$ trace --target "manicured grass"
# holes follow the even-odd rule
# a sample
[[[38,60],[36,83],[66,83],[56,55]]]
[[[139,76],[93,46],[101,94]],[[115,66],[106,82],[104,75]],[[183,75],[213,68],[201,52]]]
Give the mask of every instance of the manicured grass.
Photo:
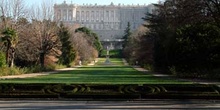
[[[110,50],[109,53],[110,57],[113,58],[122,58],[123,57],[122,52],[122,50],[121,49],[118,49],[114,50]],[[103,50],[101,53],[101,57],[106,57],[107,51],[108,50]]]
[[[55,83],[76,84],[193,84],[190,82],[184,82],[168,78],[162,78],[156,77],[154,76],[149,73],[144,73],[137,71],[129,66],[124,66],[122,60],[120,59],[112,58],[111,60],[111,64],[105,64],[105,58],[103,58],[99,60],[99,62],[94,66],[89,66],[81,67],[75,70],[71,71],[62,72],[45,76],[40,76],[32,78],[19,79],[1,80],[0,79],[0,83]]]

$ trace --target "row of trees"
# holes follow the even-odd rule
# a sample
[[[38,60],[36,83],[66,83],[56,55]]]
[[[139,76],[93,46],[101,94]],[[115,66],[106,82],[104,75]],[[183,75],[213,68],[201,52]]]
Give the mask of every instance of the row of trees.
[[[23,67],[39,65],[43,68],[53,65],[60,64],[68,66],[75,64],[77,64],[79,60],[86,63],[92,61],[97,57],[98,57],[98,53],[102,48],[101,44],[97,35],[87,28],[82,28],[87,31],[84,31],[79,32],[74,30],[81,30],[80,26],[75,26],[69,25],[65,27],[63,23],[52,21],[53,17],[50,13],[53,13],[52,8],[53,4],[44,3],[39,7],[34,8],[33,6],[31,10],[25,7],[24,0],[1,0],[0,7],[0,13],[1,17],[0,22],[0,39],[1,37],[0,48],[1,53],[0,56],[0,66],[6,64],[10,67],[13,67],[15,61],[16,66]],[[87,32],[88,30],[92,35],[88,34]]]
[[[145,27],[145,31],[142,35],[141,29],[137,32],[130,36],[132,40],[130,41],[130,45],[136,44],[132,49],[135,50],[127,58],[134,62],[135,61],[139,61],[142,65],[149,66],[156,71],[171,73],[177,75],[187,77],[210,77],[219,78],[220,58],[220,2],[217,0],[195,0],[191,1],[187,0],[167,0],[163,3],[159,4],[155,4],[156,10],[150,14],[148,13],[144,19],[146,22]],[[125,49],[129,54],[128,50],[132,48],[127,46]]]

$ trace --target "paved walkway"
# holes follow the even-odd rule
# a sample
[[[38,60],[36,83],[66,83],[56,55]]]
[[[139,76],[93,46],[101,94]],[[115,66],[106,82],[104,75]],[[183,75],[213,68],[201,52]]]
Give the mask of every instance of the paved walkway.
[[[38,100],[40,101],[26,100],[21,100],[17,101],[0,101],[0,109],[3,110],[64,110],[71,109],[83,110],[87,109],[94,110],[113,110],[111,109],[118,110],[168,110],[181,110],[179,109],[199,110],[203,109],[210,110],[219,110],[220,108],[220,103],[219,101],[211,100],[204,100],[206,101],[200,100],[155,100],[135,101],[46,101]]]

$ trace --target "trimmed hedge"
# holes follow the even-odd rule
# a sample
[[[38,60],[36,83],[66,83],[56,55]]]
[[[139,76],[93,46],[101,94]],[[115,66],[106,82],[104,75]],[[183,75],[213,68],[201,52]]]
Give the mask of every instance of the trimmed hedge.
[[[127,99],[150,99],[154,98],[159,99],[220,99],[220,88],[216,85],[210,85],[190,84],[185,84],[179,85],[171,84],[173,85],[164,84],[160,85],[156,84],[144,85],[99,85],[67,84],[14,84],[6,83],[4,84],[0,84],[0,98],[59,98],[92,99]]]

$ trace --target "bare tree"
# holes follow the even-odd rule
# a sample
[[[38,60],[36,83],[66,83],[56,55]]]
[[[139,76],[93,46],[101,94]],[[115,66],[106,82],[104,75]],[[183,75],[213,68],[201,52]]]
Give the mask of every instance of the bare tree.
[[[77,52],[77,56],[78,60],[80,60],[87,63],[94,60],[94,58],[97,58],[98,56],[98,51],[91,45],[92,44],[88,42],[87,35],[83,33],[74,33],[72,34],[73,36],[72,35],[71,40],[73,44],[73,46]],[[72,32],[74,32],[73,30]]]
[[[57,31],[58,27],[56,23],[49,20],[46,20],[42,21],[33,21],[32,27],[34,40],[35,43],[34,43],[38,50],[39,57],[41,66],[44,67],[44,64],[45,56],[55,52],[56,54],[57,49],[60,45],[58,36],[57,35]]]
[[[4,24],[5,29],[6,28],[10,26],[12,27],[16,26],[16,24],[17,20],[21,18],[26,17],[26,12],[27,12],[24,0],[1,0],[0,3],[0,13],[2,20]],[[12,20],[10,21],[14,23],[9,24],[10,20]],[[7,18],[11,18],[12,19],[7,19]]]
[[[10,9],[11,11],[10,7],[9,3],[10,5],[9,1],[5,0],[1,0],[0,3],[0,11],[1,19],[3,23],[3,27],[5,28],[8,27],[8,21],[10,20],[7,20],[7,17],[10,17]]]
[[[24,17],[25,9],[24,1],[22,0],[2,0],[0,6],[0,12],[2,24],[1,27],[2,25],[3,30],[2,35],[3,33],[2,41],[5,42],[6,52],[6,61],[10,67],[13,67],[14,63],[15,50],[17,45],[18,39],[17,29],[18,25],[17,24],[17,20],[22,17]]]
[[[36,38],[34,36],[36,35],[36,31],[33,26],[33,24],[26,19],[24,18],[23,18],[19,20],[18,23],[20,26],[18,30],[19,32],[19,38],[18,45],[16,49],[16,59],[18,64],[19,62],[19,66],[29,66],[33,65],[37,63],[39,58],[39,50],[37,48]]]
[[[29,10],[29,14],[28,12],[30,19],[41,20],[39,21],[48,20],[53,20],[54,16],[54,12],[53,7],[54,1],[52,0],[46,0],[41,3],[43,4],[37,5],[32,5]]]
[[[37,54],[40,61],[42,67],[44,67],[44,60],[46,55],[51,54],[54,49],[55,52],[57,45],[58,47],[59,40],[57,36],[57,23],[52,21],[53,19],[53,0],[49,0],[45,1],[40,5],[38,6],[34,6],[29,9],[30,11],[27,13],[26,7],[24,1],[25,0],[1,0],[0,3],[0,12],[2,24],[6,30],[9,26],[13,30],[15,30],[16,36],[21,34],[21,38],[19,38],[18,45],[22,47],[16,50],[19,52],[22,57],[26,57],[30,59],[31,60],[35,60],[30,58],[31,57],[35,56]],[[3,34],[5,35],[5,38],[13,38],[14,34],[10,35],[9,31],[5,30]],[[13,43],[13,50],[9,50],[12,48],[7,49],[7,53],[11,51],[12,51],[13,55],[9,57],[13,57],[14,55],[15,48],[17,43]],[[26,53],[26,55],[22,55],[21,53]],[[29,24],[28,20],[29,21],[32,20]],[[33,51],[35,51],[35,55],[34,55]],[[30,52],[31,54],[28,53]]]

